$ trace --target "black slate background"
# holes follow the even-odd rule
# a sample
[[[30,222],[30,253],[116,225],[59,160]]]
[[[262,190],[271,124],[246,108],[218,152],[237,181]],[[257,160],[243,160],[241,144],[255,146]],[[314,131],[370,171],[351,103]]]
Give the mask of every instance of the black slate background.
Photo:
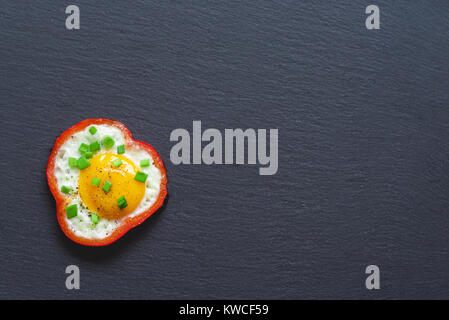
[[[65,2],[45,1],[0,1],[0,121],[1,147],[0,298],[66,299],[95,298],[139,299],[256,298],[272,299],[337,298],[449,298],[449,246],[449,89],[449,1],[375,1],[381,9],[381,31],[367,31],[364,25],[366,1],[117,1],[75,1],[81,10],[81,30],[65,30]],[[67,239],[57,226],[54,201],[48,189],[45,176],[46,162],[55,138],[73,124],[90,117],[106,117],[124,122],[136,138],[152,144],[163,158],[168,171],[169,199],[162,210],[116,243],[104,248],[81,247]],[[279,172],[273,176],[259,176],[257,166],[174,166],[169,160],[171,130],[181,127],[191,130],[192,120],[201,120],[204,128],[279,128]],[[364,289],[365,266],[376,263],[381,269],[381,290],[375,292]],[[81,268],[81,290],[65,290],[65,266],[75,264]]]

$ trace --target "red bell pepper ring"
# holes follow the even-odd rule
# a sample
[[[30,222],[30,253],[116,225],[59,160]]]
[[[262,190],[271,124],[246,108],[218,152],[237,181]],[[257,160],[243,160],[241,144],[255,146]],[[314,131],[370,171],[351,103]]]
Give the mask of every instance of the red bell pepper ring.
[[[87,246],[106,246],[116,241],[133,228],[141,224],[162,206],[167,194],[167,183],[166,170],[160,157],[156,151],[148,144],[133,139],[129,130],[121,122],[105,119],[86,119],[68,129],[59,136],[56,140],[48,161],[46,172],[48,184],[51,192],[56,200],[57,218],[59,224],[62,230],[68,238],[79,244]],[[87,127],[93,125],[101,125],[103,124],[114,126],[120,129],[124,135],[125,139],[125,147],[130,148],[138,146],[150,154],[154,162],[154,166],[159,169],[161,176],[160,190],[158,197],[149,209],[136,216],[132,217],[124,218],[121,225],[114,230],[109,236],[101,239],[90,239],[78,236],[69,228],[65,214],[65,209],[69,202],[69,198],[63,195],[58,188],[57,180],[54,174],[55,162],[56,157],[61,146],[74,134],[85,129]]]

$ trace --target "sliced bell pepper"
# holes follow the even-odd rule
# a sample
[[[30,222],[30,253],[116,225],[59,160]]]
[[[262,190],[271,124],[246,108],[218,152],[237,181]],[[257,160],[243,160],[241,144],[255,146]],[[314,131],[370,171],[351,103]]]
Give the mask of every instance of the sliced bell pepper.
[[[133,139],[129,130],[121,122],[105,119],[86,119],[68,129],[59,136],[55,142],[47,164],[46,174],[49,187],[56,201],[57,217],[58,222],[62,230],[68,238],[79,244],[89,246],[103,246],[108,245],[116,241],[133,228],[139,225],[148,218],[162,206],[167,194],[167,183],[166,170],[160,157],[156,151],[148,144]],[[58,187],[57,180],[54,174],[56,158],[59,150],[72,135],[89,127],[103,124],[117,127],[123,132],[125,139],[125,145],[126,149],[131,149],[134,147],[139,147],[149,153],[154,161],[154,165],[160,172],[162,177],[161,179],[159,195],[156,200],[149,209],[133,217],[125,217],[120,225],[110,234],[106,237],[101,239],[91,239],[78,236],[69,228],[67,220],[66,208],[69,204],[70,198],[59,191]]]

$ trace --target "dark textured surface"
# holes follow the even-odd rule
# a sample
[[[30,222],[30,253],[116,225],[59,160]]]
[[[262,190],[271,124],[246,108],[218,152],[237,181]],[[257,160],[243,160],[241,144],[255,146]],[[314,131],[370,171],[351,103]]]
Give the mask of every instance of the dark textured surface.
[[[449,1],[376,1],[381,9],[381,31],[367,31],[364,24],[366,1],[169,1],[75,1],[81,10],[81,31],[65,30],[65,3],[49,1],[0,1],[0,65],[1,149],[0,298],[151,298],[448,298],[449,246],[449,66]],[[125,122],[136,138],[151,143],[163,157],[169,174],[169,200],[161,211],[113,245],[102,248],[79,247],[64,236],[56,222],[54,201],[46,184],[45,167],[54,139],[63,131],[84,118],[105,117]],[[192,127],[192,120],[202,120],[204,128],[279,128],[279,170],[276,176],[259,176],[257,166],[173,166],[169,159],[171,130]],[[364,268],[371,263],[381,267],[381,290],[372,293],[364,289]],[[75,264],[81,268],[81,291],[65,290],[65,266]]]

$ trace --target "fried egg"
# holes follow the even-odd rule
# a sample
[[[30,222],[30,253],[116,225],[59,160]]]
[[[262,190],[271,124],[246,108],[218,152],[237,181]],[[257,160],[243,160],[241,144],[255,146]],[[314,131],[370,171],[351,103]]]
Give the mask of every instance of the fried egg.
[[[121,226],[125,219],[136,216],[150,208],[157,199],[160,189],[162,176],[160,171],[154,164],[154,158],[144,149],[135,144],[126,144],[124,133],[117,127],[105,124],[101,124],[87,127],[75,133],[60,147],[55,161],[54,172],[59,190],[68,200],[68,207],[76,205],[76,214],[71,214],[69,209],[65,218],[71,231],[77,236],[89,239],[104,239]]]

